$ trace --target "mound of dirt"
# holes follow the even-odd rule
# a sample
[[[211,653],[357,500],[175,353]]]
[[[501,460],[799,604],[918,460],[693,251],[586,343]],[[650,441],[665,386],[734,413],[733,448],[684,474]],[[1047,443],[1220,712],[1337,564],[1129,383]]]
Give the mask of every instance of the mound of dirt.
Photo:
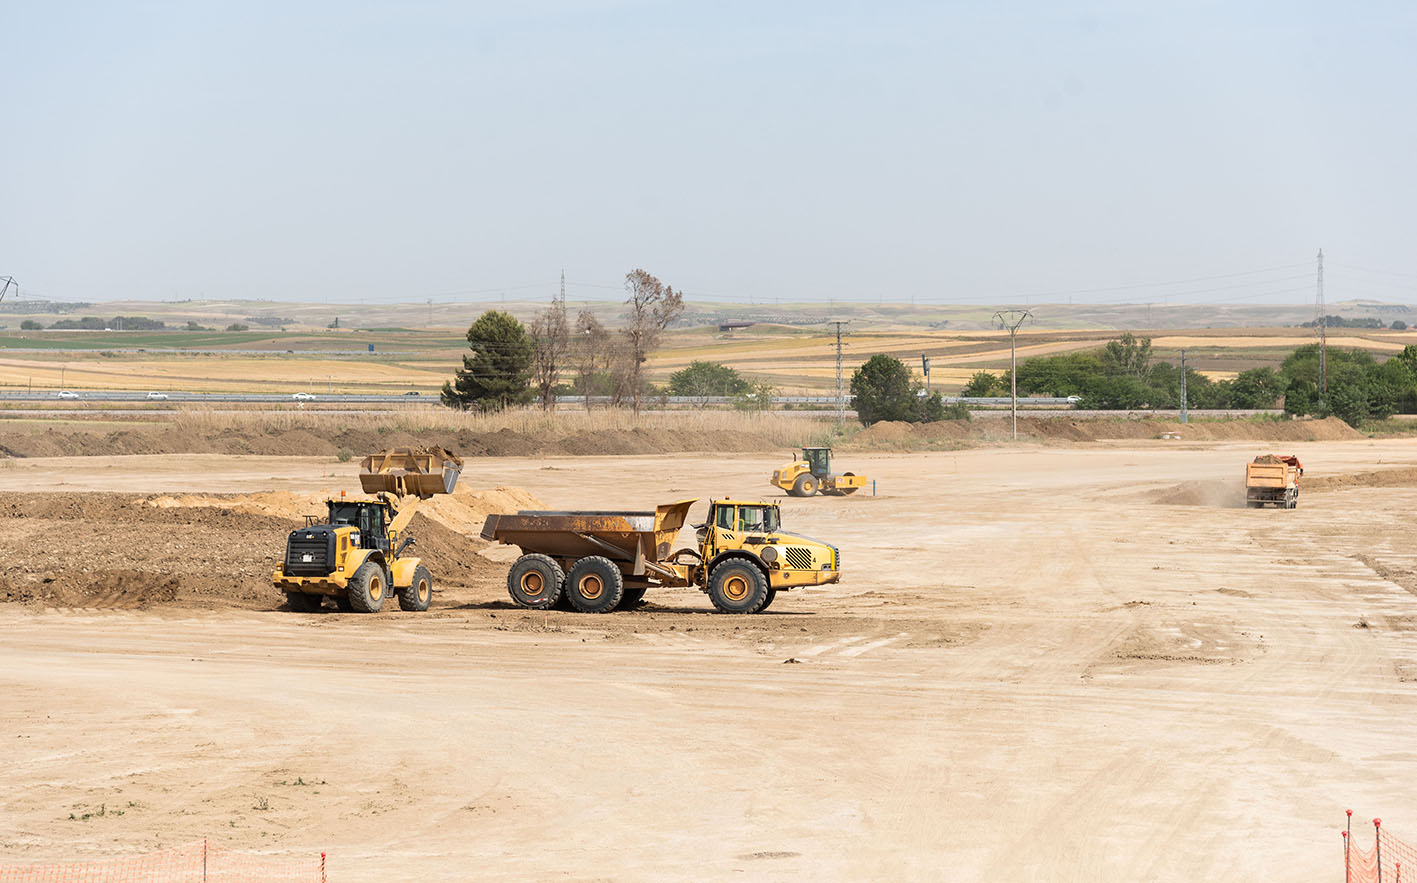
[[[528,509],[545,508],[541,501],[521,488],[500,487],[489,490],[457,488],[453,494],[436,496],[422,502],[418,518],[425,517],[461,534],[477,536],[487,515]],[[142,505],[163,509],[226,509],[256,516],[302,522],[305,516],[323,514],[326,508],[324,496],[315,493],[301,494],[285,491],[241,495],[162,495],[143,500]]]
[[[1300,480],[1300,485],[1303,491],[1316,491],[1366,487],[1405,487],[1417,485],[1417,468],[1408,467],[1369,472],[1314,476],[1310,473]]]
[[[1182,425],[1173,420],[1127,417],[1073,418],[1061,417],[1021,417],[1018,421],[1019,437],[1038,442],[1079,442],[1150,439],[1158,438],[1164,433],[1176,433],[1184,440],[1212,441],[1235,440],[1279,441],[1323,441],[1363,438],[1361,434],[1336,418],[1317,420],[1233,420],[1201,421]],[[842,449],[927,449],[940,446],[942,442],[1003,442],[1011,437],[1010,420],[980,417],[969,421],[951,420],[922,424],[883,421],[861,431]]]
[[[299,516],[320,510],[319,501],[288,493],[175,497],[123,494],[13,493],[0,502],[0,539],[10,551],[7,569],[0,576],[0,601],[50,607],[233,607],[274,610],[284,604],[284,596],[271,585],[270,574],[282,556],[288,534],[304,522]],[[506,569],[479,554],[488,545],[463,529],[470,524],[474,535],[487,512],[538,506],[536,499],[518,488],[453,494],[412,520],[406,534],[416,539],[415,552],[427,560],[437,587],[476,587],[499,584]]]

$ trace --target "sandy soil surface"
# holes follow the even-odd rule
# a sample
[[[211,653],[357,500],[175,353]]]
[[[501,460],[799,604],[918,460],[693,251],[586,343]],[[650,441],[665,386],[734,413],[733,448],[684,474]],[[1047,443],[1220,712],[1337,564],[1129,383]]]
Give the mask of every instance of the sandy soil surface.
[[[316,457],[123,457],[30,461],[0,471],[0,536],[22,562],[5,575],[18,584],[41,558],[58,575],[79,568],[129,571],[139,591],[168,570],[232,569],[231,587],[133,603],[83,592],[0,605],[0,737],[9,742],[0,771],[0,864],[125,855],[206,836],[244,851],[330,852],[331,879],[656,879],[739,875],[754,879],[1335,880],[1342,871],[1338,828],[1348,805],[1410,840],[1417,832],[1408,793],[1417,765],[1407,713],[1417,709],[1417,553],[1410,545],[1417,499],[1417,441],[1295,443],[1313,484],[1294,511],[1238,508],[1238,477],[1254,443],[1134,442],[841,458],[838,466],[877,478],[878,495],[796,500],[764,482],[778,456],[479,458],[463,474],[466,489],[528,494],[557,507],[641,507],[688,496],[757,495],[781,500],[787,527],[841,546],[842,584],[788,593],[760,617],[717,616],[696,590],[653,591],[641,609],[599,617],[511,608],[501,581],[507,555],[430,518],[452,577],[428,614],[290,614],[259,576],[284,531],[246,501],[354,487],[353,470]],[[471,497],[445,517],[469,517]],[[65,560],[65,541],[88,551]]]

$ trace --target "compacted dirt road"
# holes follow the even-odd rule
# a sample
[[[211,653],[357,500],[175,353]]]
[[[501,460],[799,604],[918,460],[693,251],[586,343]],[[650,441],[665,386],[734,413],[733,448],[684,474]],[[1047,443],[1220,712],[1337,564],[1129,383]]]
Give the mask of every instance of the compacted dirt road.
[[[246,547],[231,509],[169,509],[180,543],[150,511],[118,548],[101,546],[108,508],[46,522],[39,497],[0,520],[0,537],[19,553],[57,532],[109,560],[83,562],[93,570],[143,573],[178,559],[240,564],[231,594],[174,591],[150,604],[104,602],[46,602],[42,590],[0,607],[0,864],[122,856],[207,836],[237,850],[329,854],[331,880],[664,878],[1121,880],[1340,879],[1343,808],[1417,840],[1410,783],[1417,778],[1417,553],[1410,543],[1417,492],[1417,442],[1397,441],[1294,444],[1315,484],[1294,511],[1242,509],[1241,467],[1264,447],[1159,442],[842,457],[838,466],[877,478],[878,495],[792,500],[765,483],[779,457],[705,455],[469,460],[464,488],[518,487],[553,508],[636,508],[688,497],[747,496],[781,499],[786,527],[841,547],[843,583],[785,594],[760,617],[717,616],[697,590],[652,591],[641,609],[599,617],[511,608],[500,578],[513,550],[439,541],[445,554],[463,556],[429,614],[290,614],[258,576],[280,549]],[[15,498],[62,480],[68,493],[177,494],[307,493],[355,486],[353,465],[313,459],[211,456],[181,464],[139,457],[23,461],[0,472],[0,489]],[[268,546],[279,530],[251,534]]]

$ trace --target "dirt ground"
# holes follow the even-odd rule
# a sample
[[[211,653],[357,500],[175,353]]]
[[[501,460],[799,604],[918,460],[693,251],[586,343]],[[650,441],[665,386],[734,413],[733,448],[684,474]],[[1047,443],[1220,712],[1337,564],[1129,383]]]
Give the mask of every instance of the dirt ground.
[[[470,460],[459,495],[415,526],[441,589],[429,614],[290,614],[264,579],[296,514],[320,493],[355,488],[354,466],[317,458],[206,455],[27,459],[0,470],[0,536],[10,553],[0,603],[0,727],[0,864],[123,856],[208,835],[236,850],[329,854],[331,880],[749,877],[753,879],[1334,880],[1342,873],[1339,828],[1347,806],[1411,841],[1417,828],[1408,793],[1417,765],[1408,713],[1417,711],[1417,440],[1295,442],[1310,483],[1295,511],[1236,508],[1242,463],[1264,449],[1253,442],[1137,441],[909,454],[852,454],[837,465],[876,478],[878,495],[796,500],[765,484],[780,456],[531,457]],[[511,608],[502,578],[512,551],[467,536],[486,507],[536,500],[558,508],[634,508],[716,494],[780,499],[787,527],[841,547],[843,583],[784,594],[760,617],[719,616],[697,590],[652,591],[642,609],[599,617]]]

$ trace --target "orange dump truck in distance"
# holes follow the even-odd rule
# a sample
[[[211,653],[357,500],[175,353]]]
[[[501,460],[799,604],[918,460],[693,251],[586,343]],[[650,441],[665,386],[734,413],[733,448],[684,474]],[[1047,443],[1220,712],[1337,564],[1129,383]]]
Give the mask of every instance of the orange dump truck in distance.
[[[1298,480],[1303,474],[1303,467],[1296,456],[1266,454],[1258,457],[1246,465],[1245,485],[1247,507],[1258,508],[1270,505],[1288,509],[1296,509],[1299,491]]]

